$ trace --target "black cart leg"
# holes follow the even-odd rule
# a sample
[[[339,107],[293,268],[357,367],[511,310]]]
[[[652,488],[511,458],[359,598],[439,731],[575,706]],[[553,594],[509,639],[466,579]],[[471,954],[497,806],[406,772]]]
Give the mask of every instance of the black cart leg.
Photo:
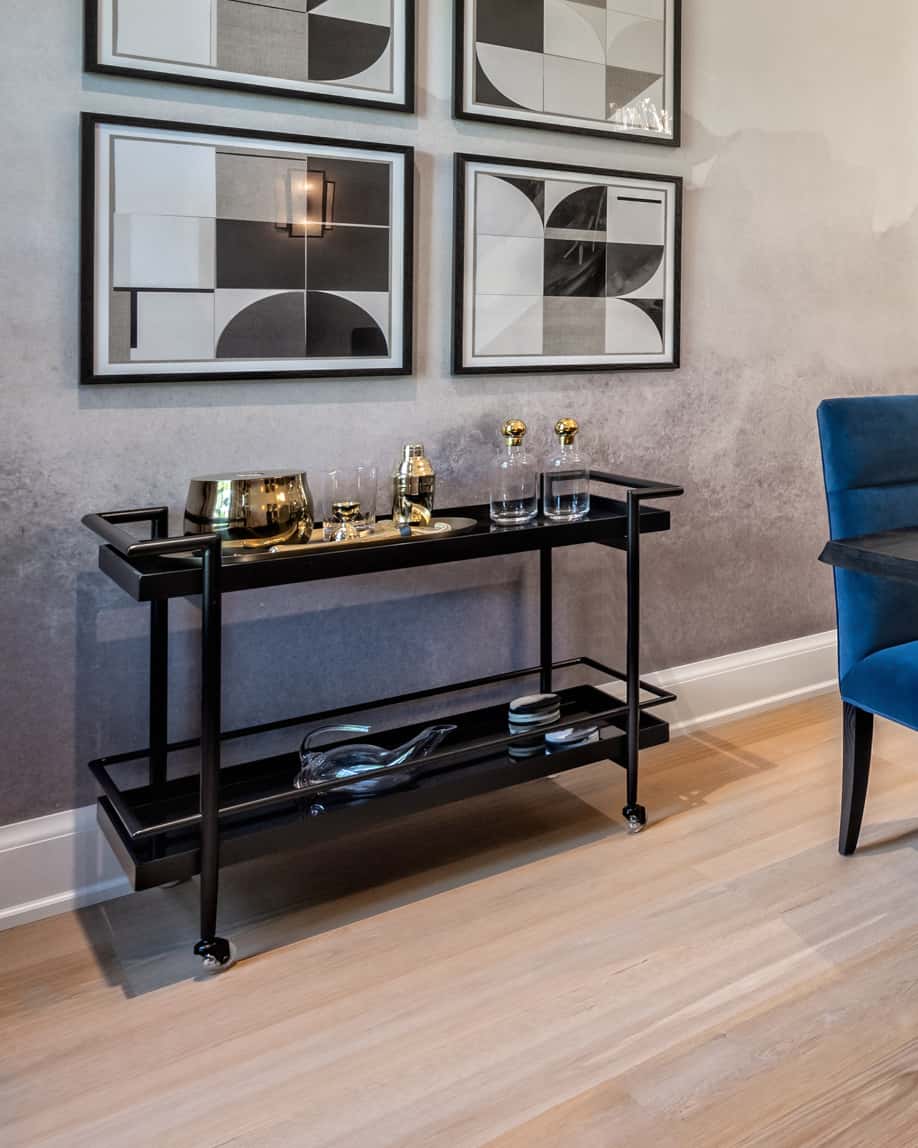
[[[149,722],[150,753],[149,782],[152,789],[160,791],[167,781],[168,702],[168,601],[152,601],[150,608],[151,645],[150,650]]]
[[[169,612],[168,599],[152,601],[150,608],[149,724],[150,757],[149,772],[149,784],[152,789],[160,791],[167,781],[168,737],[168,628]],[[152,539],[168,538],[168,510],[161,507],[152,521]]]
[[[149,769],[149,784],[152,791],[161,793],[166,785],[168,777],[168,625],[169,609],[167,600],[154,600],[150,607],[149,739],[150,748]],[[159,857],[163,855],[163,844],[158,838],[151,843],[154,856]]]
[[[629,490],[627,498],[627,656],[626,674],[627,692],[627,803],[623,811],[630,833],[639,833],[647,822],[646,810],[638,801],[639,744],[640,732],[640,570],[640,502]]]
[[[540,664],[541,668],[540,687],[543,693],[551,693],[553,684],[553,580],[552,549],[545,548],[540,551]]]
[[[204,550],[202,577],[202,650],[200,806],[201,818],[200,850],[201,862],[201,938],[193,951],[202,958],[208,971],[218,971],[232,964],[232,948],[228,941],[216,935],[219,877],[220,832],[219,819],[219,789],[221,710],[222,603],[220,581],[222,561],[221,546],[218,542]]]
[[[844,703],[843,714],[844,739],[843,758],[843,785],[839,840],[839,853],[848,856],[855,852],[860,834],[867,793],[872,749],[874,715],[848,703]]]

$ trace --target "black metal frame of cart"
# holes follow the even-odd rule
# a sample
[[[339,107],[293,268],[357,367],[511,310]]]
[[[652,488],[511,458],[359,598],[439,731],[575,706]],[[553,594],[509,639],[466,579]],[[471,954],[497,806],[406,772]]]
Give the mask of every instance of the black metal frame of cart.
[[[625,501],[594,496],[590,515],[576,522],[558,523],[541,520],[516,528],[493,528],[486,507],[464,507],[442,513],[476,519],[475,530],[433,538],[266,557],[253,562],[224,562],[218,534],[168,537],[168,508],[160,507],[87,515],[82,521],[107,543],[100,548],[100,568],[136,600],[150,603],[149,747],[92,761],[90,767],[103,792],[98,807],[99,824],[137,890],[201,875],[201,937],[194,949],[210,968],[224,968],[231,960],[230,942],[216,935],[219,867],[291,845],[330,839],[372,824],[608,758],[627,770],[627,801],[623,813],[634,833],[646,824],[646,811],[638,802],[639,750],[668,741],[668,724],[648,711],[676,699],[672,693],[640,680],[640,536],[670,529],[669,512],[642,503],[684,494],[681,487],[594,471],[593,482],[627,489]],[[525,552],[540,554],[540,665],[329,711],[222,732],[222,598],[225,593]],[[429,758],[413,784],[367,800],[335,795],[335,782],[305,792],[292,786],[299,764],[295,753],[221,768],[221,742],[301,725],[341,720],[353,715],[538,675],[542,691],[551,691],[555,672],[581,666],[626,684],[625,702],[588,684],[561,690],[562,714],[557,726],[599,725],[600,741],[549,754],[518,758],[508,751],[527,736],[508,734],[505,703],[458,713],[459,734]],[[553,661],[552,550],[589,541],[627,552],[627,651],[625,673],[587,657]],[[168,599],[201,594],[201,734],[197,739],[168,743]],[[169,753],[200,747],[200,776],[169,778]],[[125,790],[116,779],[119,765],[149,760],[149,784]],[[374,742],[394,746],[421,726],[404,726],[374,735]],[[201,565],[166,563],[162,558],[190,552],[201,556]],[[139,540],[123,527],[149,523],[151,539]]]

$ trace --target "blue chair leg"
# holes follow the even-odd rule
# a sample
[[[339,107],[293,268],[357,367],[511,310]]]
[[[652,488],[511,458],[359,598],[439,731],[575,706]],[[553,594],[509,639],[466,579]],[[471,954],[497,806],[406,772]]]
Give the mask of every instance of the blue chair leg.
[[[843,768],[843,785],[839,843],[839,852],[847,857],[855,852],[860,834],[867,792],[873,739],[874,715],[848,703],[844,703],[843,726],[844,731]]]

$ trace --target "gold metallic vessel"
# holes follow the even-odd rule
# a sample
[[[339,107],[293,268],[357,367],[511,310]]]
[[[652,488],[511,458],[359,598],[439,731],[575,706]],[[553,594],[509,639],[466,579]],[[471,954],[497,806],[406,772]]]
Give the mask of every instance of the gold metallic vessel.
[[[576,436],[579,432],[579,425],[576,419],[566,417],[558,420],[555,425],[554,432],[559,439],[562,445],[573,445]]]
[[[226,549],[257,549],[309,541],[313,528],[313,502],[305,473],[285,470],[202,476],[191,479],[185,511],[185,531],[191,534],[213,532],[222,536]]]
[[[436,478],[432,463],[427,459],[423,444],[405,444],[393,477],[393,499],[392,518],[395,523],[404,525],[415,524],[426,525],[431,522],[434,509]]]

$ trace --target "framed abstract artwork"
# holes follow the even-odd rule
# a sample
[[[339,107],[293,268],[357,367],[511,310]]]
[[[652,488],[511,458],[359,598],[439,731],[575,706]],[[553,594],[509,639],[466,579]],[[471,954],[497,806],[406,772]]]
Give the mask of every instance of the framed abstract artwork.
[[[109,73],[328,100],[407,111],[414,111],[414,0],[241,0],[85,0],[85,57],[87,70]]]
[[[411,372],[413,150],[409,148],[86,114],[83,121],[82,288],[82,380],[87,383],[406,374]]]
[[[456,159],[456,225],[454,367],[456,373],[526,373],[676,368],[679,363],[681,206],[682,182],[679,177],[657,176],[461,155]]]
[[[680,134],[681,0],[456,0],[455,113],[458,117],[546,129],[559,129],[678,146]]]

